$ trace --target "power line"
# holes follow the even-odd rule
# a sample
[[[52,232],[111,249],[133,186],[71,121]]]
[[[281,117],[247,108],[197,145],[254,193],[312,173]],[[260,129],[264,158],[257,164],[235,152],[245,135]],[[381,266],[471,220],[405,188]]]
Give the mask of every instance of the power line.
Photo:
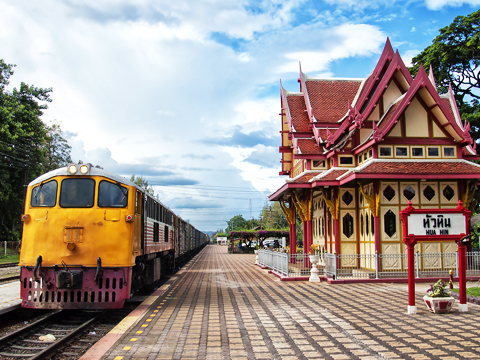
[[[155,182],[153,183],[149,183],[149,185],[154,186],[175,187],[186,187],[199,188],[228,189],[232,189],[228,191],[240,191],[235,189],[249,189],[243,191],[247,192],[262,192],[251,188],[243,187],[239,187],[221,186],[213,185],[191,184],[168,184],[162,185],[161,183]]]

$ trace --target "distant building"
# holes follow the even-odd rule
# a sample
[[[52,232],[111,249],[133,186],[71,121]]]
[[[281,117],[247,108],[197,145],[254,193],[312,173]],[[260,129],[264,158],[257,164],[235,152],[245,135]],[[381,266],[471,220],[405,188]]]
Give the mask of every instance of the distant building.
[[[220,245],[226,245],[228,244],[228,240],[226,236],[224,237],[218,236],[217,239],[217,244]]]
[[[307,252],[312,244],[329,253],[345,254],[404,253],[405,249],[399,212],[411,201],[416,208],[455,208],[461,199],[465,207],[471,208],[476,204],[477,184],[480,177],[480,166],[470,161],[478,159],[468,123],[462,123],[451,88],[445,95],[438,95],[432,70],[428,75],[422,67],[414,80],[397,52],[394,52],[388,39],[374,71],[365,79],[333,79],[313,78],[300,71],[300,92],[290,92],[281,87],[281,175],[287,176],[285,184],[269,196],[270,201],[280,201],[290,225],[290,239],[295,238],[295,223],[293,215],[295,210],[303,220],[304,247]],[[417,244],[419,252],[456,252],[456,243],[439,241]]]

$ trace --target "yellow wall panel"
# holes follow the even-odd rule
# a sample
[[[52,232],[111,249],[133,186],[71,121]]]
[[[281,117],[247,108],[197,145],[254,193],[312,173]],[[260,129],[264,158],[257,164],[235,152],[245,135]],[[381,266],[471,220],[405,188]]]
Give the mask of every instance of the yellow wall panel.
[[[405,112],[406,128],[406,137],[429,137],[428,124],[428,114],[420,103],[417,99],[413,99],[411,103],[408,107]]]
[[[433,124],[433,137],[436,138],[445,138],[447,137],[440,128],[434,121]]]
[[[383,99],[384,106],[385,112],[388,108],[388,107],[392,105],[402,94],[394,82],[392,80],[388,86],[388,87],[384,94]]]
[[[401,123],[399,121],[392,129],[388,134],[387,137],[401,137],[402,135],[401,127]]]

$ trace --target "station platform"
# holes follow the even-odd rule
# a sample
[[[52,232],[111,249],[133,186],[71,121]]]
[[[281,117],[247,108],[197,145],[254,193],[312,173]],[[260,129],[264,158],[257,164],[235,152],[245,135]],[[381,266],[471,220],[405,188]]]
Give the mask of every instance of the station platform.
[[[0,314],[1,314],[20,308],[21,304],[20,291],[20,283],[21,282],[17,281],[12,282],[0,285]]]
[[[336,284],[300,282],[282,282],[277,277],[254,265],[254,255],[228,254],[226,247],[209,245],[128,317],[83,356],[82,360],[101,359],[116,360],[139,359],[382,359],[451,359],[480,358],[480,340],[477,327],[480,322],[480,305],[468,304],[468,313],[459,313],[457,302],[450,314],[433,314],[428,311],[422,300],[423,293],[416,292],[417,315],[407,315],[408,293],[398,285],[382,284]]]

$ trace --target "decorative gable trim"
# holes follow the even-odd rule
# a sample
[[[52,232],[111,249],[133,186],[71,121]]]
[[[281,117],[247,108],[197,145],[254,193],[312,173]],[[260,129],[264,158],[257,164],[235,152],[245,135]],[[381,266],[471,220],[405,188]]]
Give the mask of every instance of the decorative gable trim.
[[[448,123],[441,125],[448,131],[447,127],[451,126],[456,133],[458,138],[454,140],[464,143],[472,144],[472,140],[468,129],[462,129],[448,111],[430,80],[423,66],[421,66],[417,75],[406,94],[401,98],[401,102],[396,108],[384,126],[382,126],[381,131],[374,129],[373,138],[376,142],[380,141],[392,128],[398,121],[401,115],[410,104],[413,98],[417,93],[420,98],[423,96],[418,92],[422,89],[426,89],[435,102],[437,107],[439,107],[443,115],[446,119]],[[385,114],[385,116],[389,114],[391,107]],[[392,105],[392,107],[397,105],[398,101]],[[455,138],[451,133],[449,134]]]

